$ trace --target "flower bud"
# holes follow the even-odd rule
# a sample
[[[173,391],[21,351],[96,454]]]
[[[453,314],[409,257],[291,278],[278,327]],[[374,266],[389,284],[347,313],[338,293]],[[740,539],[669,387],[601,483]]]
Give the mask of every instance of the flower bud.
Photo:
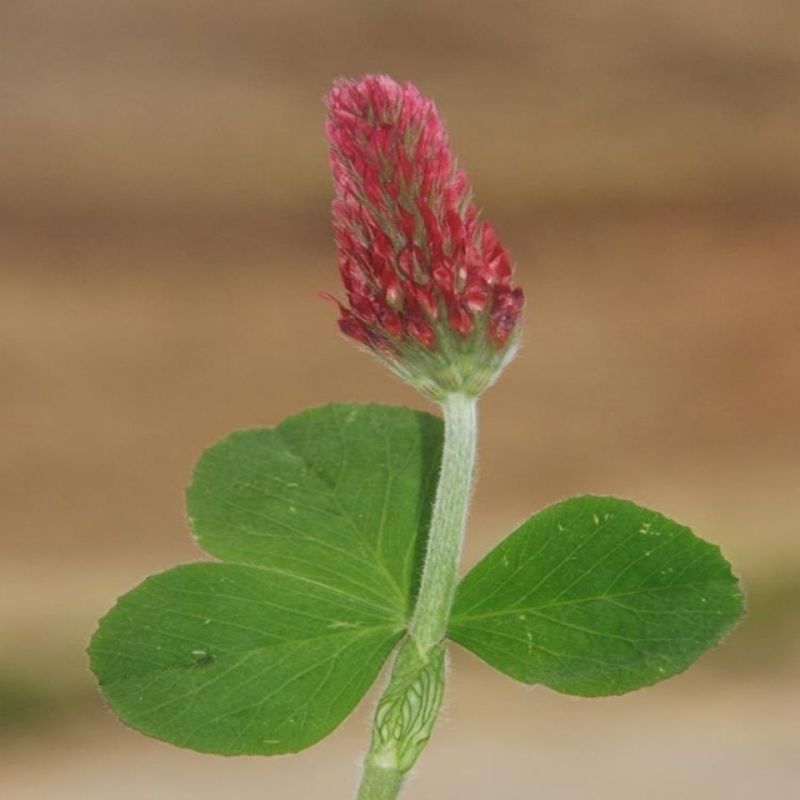
[[[476,396],[491,384],[513,355],[519,339],[523,291],[511,284],[512,270],[508,252],[502,247],[491,226],[480,218],[466,177],[453,158],[442,122],[434,105],[410,83],[400,85],[387,76],[366,76],[362,80],[337,80],[327,98],[328,117],[326,127],[335,192],[332,208],[340,274],[347,301],[340,303],[339,330],[373,352],[395,372],[435,400],[454,391]]]

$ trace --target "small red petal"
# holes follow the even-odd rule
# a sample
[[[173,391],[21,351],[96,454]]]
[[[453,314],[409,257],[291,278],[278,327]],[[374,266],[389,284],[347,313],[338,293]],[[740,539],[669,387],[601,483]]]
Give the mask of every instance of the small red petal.
[[[503,287],[496,290],[489,322],[489,332],[490,336],[498,346],[503,346],[507,341],[515,327],[524,304],[524,295],[521,287],[510,290]]]
[[[468,335],[472,330],[474,323],[468,312],[460,305],[456,304],[450,310],[448,320],[451,328],[461,335],[462,337]]]
[[[338,320],[338,325],[342,333],[365,345],[370,345],[371,341],[371,337],[367,328],[361,321],[351,314],[347,312]]]
[[[436,344],[436,336],[433,330],[427,323],[422,320],[416,319],[408,319],[406,326],[406,332],[412,337],[429,349],[434,351]]]
[[[462,301],[467,309],[473,314],[479,314],[485,309],[489,295],[489,290],[485,285],[477,284],[467,288],[462,297]]]

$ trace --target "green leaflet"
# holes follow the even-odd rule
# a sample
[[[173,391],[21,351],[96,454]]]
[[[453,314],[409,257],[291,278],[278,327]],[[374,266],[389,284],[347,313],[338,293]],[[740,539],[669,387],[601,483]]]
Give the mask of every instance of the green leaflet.
[[[403,408],[379,406],[329,405],[292,416],[275,428],[237,432],[206,452],[200,460],[187,493],[188,514],[198,542],[208,552],[228,561],[277,567],[391,606],[403,620],[410,612],[438,474],[442,440],[442,423],[437,417]]]
[[[527,683],[541,683],[564,693],[588,696],[619,694],[657,682],[683,670],[731,629],[744,610],[738,583],[717,547],[694,536],[688,529],[654,512],[620,499],[588,496],[565,500],[533,516],[488,555],[464,579],[458,588],[449,636],[504,673]]]
[[[92,667],[110,704],[125,722],[146,734],[192,749],[222,754],[273,754],[298,751],[324,737],[348,715],[372,682],[403,629],[385,608],[329,587],[267,568],[215,563],[183,565],[149,579],[123,597],[101,623],[91,645]]]
[[[151,578],[121,598],[102,622],[90,645],[91,665],[111,706],[122,720],[146,734],[186,747],[225,755],[293,753],[322,739],[348,715],[367,690],[402,633],[413,602],[441,452],[441,422],[436,417],[402,408],[332,405],[298,414],[274,429],[238,432],[203,454],[188,492],[189,516],[199,543],[209,552],[229,562],[184,565]]]

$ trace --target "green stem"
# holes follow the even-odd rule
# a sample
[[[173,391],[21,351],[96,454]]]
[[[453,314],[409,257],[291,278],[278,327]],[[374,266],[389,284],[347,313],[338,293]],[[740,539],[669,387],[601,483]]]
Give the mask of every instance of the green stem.
[[[367,758],[364,767],[362,781],[358,791],[357,800],[394,800],[399,794],[405,775],[403,771],[397,768],[383,767]]]
[[[445,436],[439,480],[432,514],[420,587],[406,640],[398,652],[389,682],[376,710],[371,746],[366,758],[357,800],[396,800],[404,779],[428,741],[440,707],[444,688],[444,648],[442,642],[445,637],[458,577],[458,569],[473,482],[477,439],[477,398],[455,393],[445,396],[441,403],[444,412]]]
[[[458,576],[458,569],[472,489],[477,443],[477,399],[460,394],[449,394],[442,400],[445,426],[445,435],[440,476],[431,521],[422,578],[409,633],[422,655],[445,637]]]

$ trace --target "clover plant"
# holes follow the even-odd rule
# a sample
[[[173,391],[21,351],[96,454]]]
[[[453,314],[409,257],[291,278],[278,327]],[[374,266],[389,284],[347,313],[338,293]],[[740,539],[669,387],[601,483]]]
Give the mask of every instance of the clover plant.
[[[344,299],[339,302],[341,331],[440,407],[443,418],[401,407],[335,404],[300,412],[271,428],[238,431],[202,454],[187,492],[188,516],[196,541],[215,560],[185,564],[149,578],[119,599],[102,621],[90,644],[91,665],[110,706],[125,723],[146,734],[182,747],[224,755],[273,755],[301,751],[331,733],[353,710],[389,661],[392,669],[378,705],[358,796],[362,800],[391,800],[431,736],[445,688],[448,641],[457,642],[495,669],[519,681],[585,697],[622,694],[680,673],[728,632],[743,612],[742,593],[719,549],[656,511],[613,497],[581,496],[559,502],[529,517],[461,579],[457,573],[475,470],[478,399],[512,359],[519,343],[524,297],[513,281],[511,259],[473,202],[470,184],[454,160],[437,109],[413,86],[380,75],[336,82],[327,99],[327,132],[335,191],[333,218]]]

